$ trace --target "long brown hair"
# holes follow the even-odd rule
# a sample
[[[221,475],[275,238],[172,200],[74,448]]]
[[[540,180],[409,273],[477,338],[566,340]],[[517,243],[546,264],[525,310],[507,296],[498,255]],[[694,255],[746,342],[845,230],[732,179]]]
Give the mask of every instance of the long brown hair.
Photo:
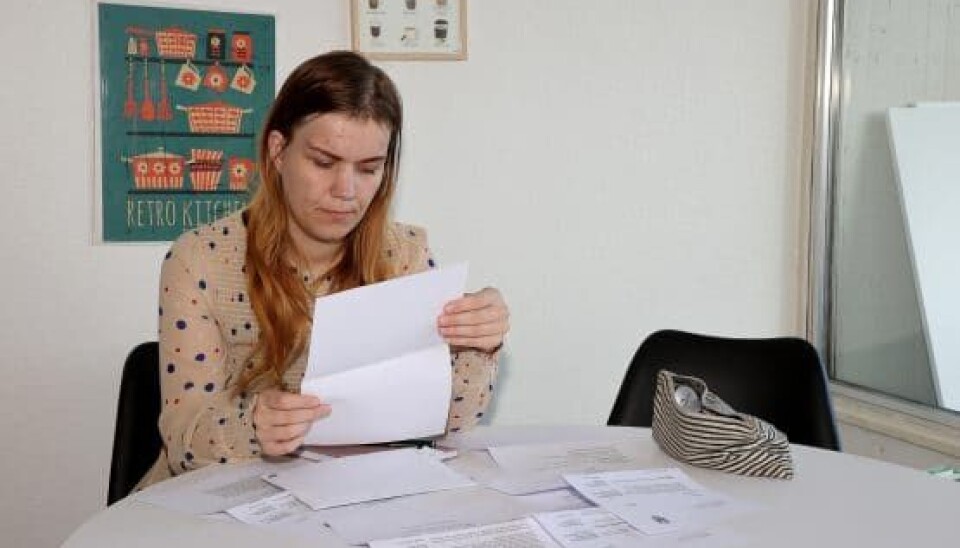
[[[388,215],[396,184],[401,145],[402,105],[397,89],[385,73],[356,53],[341,51],[319,55],[304,62],[294,70],[284,83],[269,112],[259,140],[259,186],[245,214],[247,230],[246,273],[250,302],[260,328],[260,334],[238,384],[238,393],[253,385],[262,387],[279,385],[284,373],[305,349],[310,323],[310,302],[313,296],[289,260],[301,258],[288,233],[289,212],[285,201],[281,179],[269,151],[268,138],[273,131],[279,132],[289,144],[294,133],[305,120],[317,114],[338,113],[362,120],[372,120],[389,128],[390,136],[382,181],[361,222],[345,239],[341,258],[328,274],[332,281],[332,292],[386,280],[392,273],[383,252],[388,224]]]

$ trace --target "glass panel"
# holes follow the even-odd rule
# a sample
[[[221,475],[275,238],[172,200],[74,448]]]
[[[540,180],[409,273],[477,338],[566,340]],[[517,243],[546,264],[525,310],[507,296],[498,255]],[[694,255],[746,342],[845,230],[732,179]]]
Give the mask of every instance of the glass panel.
[[[934,101],[960,101],[960,0],[847,0],[842,4],[840,110],[835,160],[832,319],[833,374],[838,379],[918,402],[934,405],[938,402],[924,331],[888,135],[887,108]]]

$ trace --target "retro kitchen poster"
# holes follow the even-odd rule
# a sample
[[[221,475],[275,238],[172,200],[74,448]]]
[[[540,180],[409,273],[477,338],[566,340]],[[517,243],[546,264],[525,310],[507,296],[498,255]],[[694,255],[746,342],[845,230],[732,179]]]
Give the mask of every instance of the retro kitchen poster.
[[[175,239],[179,234],[243,208],[249,199],[256,157],[256,136],[275,93],[274,16],[98,3],[100,153],[102,236],[106,242],[166,241]]]

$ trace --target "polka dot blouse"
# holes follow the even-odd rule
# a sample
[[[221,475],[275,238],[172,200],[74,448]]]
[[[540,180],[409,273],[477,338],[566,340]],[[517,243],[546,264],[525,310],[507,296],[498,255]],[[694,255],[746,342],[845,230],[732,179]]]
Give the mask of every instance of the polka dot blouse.
[[[165,257],[162,267],[159,304],[159,326],[162,410],[159,425],[164,444],[159,460],[141,482],[142,487],[180,473],[214,463],[224,463],[259,457],[260,448],[254,433],[251,411],[258,396],[254,393],[235,394],[233,389],[258,337],[259,328],[248,298],[245,275],[246,230],[239,212],[179,237]],[[497,356],[477,351],[460,351],[452,356],[453,382],[447,431],[456,431],[473,426],[482,416],[489,402],[497,372]],[[435,266],[424,230],[394,222],[390,229],[385,255],[397,264],[395,270],[400,275],[417,273]],[[305,352],[292,365],[283,377],[284,388],[297,392],[307,363]],[[305,274],[304,283],[316,288],[316,296],[327,294],[331,287],[324,280],[316,283]]]

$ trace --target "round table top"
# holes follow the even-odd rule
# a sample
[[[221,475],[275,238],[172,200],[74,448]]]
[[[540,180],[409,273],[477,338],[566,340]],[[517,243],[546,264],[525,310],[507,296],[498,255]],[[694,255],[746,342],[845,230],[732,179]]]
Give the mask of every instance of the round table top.
[[[495,445],[576,441],[609,442],[636,439],[640,461],[648,468],[677,467],[705,487],[756,504],[758,510],[724,521],[723,528],[737,534],[744,541],[743,546],[803,547],[820,545],[837,546],[903,547],[915,543],[936,546],[957,545],[956,509],[960,508],[960,484],[931,476],[924,472],[852,455],[797,445],[791,446],[796,476],[791,480],[752,478],[682,465],[659,450],[647,428],[580,426],[479,427],[468,433],[449,436],[443,443],[463,451],[478,450]],[[70,548],[125,546],[175,548],[222,546],[259,548],[277,542],[278,532],[227,521],[216,521],[183,514],[128,498],[94,515],[70,536],[63,546]],[[284,537],[284,547],[348,546],[332,533],[322,537],[311,538]]]

